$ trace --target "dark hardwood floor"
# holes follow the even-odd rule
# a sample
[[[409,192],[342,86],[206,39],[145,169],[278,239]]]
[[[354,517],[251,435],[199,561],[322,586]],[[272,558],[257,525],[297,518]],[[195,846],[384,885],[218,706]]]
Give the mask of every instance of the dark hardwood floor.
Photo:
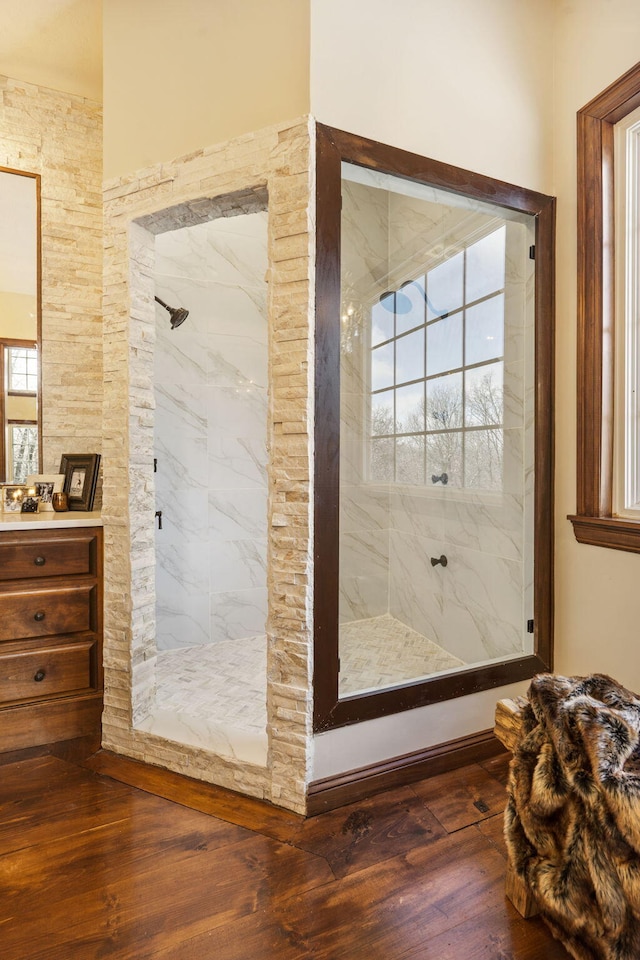
[[[84,760],[82,745],[59,747],[0,757],[0,958],[8,960],[304,960],[564,960],[568,955],[539,919],[523,921],[504,897],[505,852],[501,833],[507,755],[386,793],[306,821],[267,805],[102,752]]]

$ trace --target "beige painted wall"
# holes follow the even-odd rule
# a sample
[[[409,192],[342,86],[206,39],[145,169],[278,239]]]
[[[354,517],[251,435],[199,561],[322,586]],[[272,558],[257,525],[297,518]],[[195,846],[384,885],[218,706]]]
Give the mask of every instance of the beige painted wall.
[[[0,291],[0,337],[12,339],[37,339],[37,301],[35,296],[4,291]]]
[[[556,40],[555,181],[558,198],[557,247],[557,437],[556,630],[557,670],[568,673],[607,672],[634,690],[640,690],[640,656],[637,651],[640,617],[640,556],[576,543],[567,515],[575,511],[576,379],[576,218],[575,112],[640,59],[640,6],[636,0],[583,0],[579,3],[559,3]]]
[[[437,159],[548,193],[552,182],[551,113],[552,81],[552,24],[554,0],[334,0],[311,0],[311,109],[320,121]]]
[[[158,162],[164,161],[272,124],[306,114],[309,109],[309,0],[161,0],[111,0],[104,4],[104,96],[105,118],[104,171],[106,180]]]
[[[14,0],[0,0],[0,74],[45,87],[70,93],[99,102],[102,96],[102,0],[33,0],[19,4]]]

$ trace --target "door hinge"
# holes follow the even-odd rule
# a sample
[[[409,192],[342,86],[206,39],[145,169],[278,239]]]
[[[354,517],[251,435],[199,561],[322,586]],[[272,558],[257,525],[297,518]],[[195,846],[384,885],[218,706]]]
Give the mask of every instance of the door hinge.
[[[527,632],[531,634],[535,633],[534,632],[534,621],[533,619],[529,619],[528,621],[527,619]]]
[[[339,674],[341,670],[341,663],[340,658],[338,658],[338,661],[337,668]]]
[[[529,259],[534,260],[535,260],[535,254],[536,250],[535,245],[531,245],[529,248]]]

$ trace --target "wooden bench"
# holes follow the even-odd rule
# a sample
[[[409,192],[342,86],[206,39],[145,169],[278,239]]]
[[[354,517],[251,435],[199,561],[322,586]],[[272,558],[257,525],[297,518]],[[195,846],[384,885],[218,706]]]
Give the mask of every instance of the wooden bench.
[[[527,703],[526,697],[501,699],[496,705],[494,733],[509,752],[513,753],[520,736],[522,721],[522,712]],[[523,918],[529,918],[539,914],[539,909],[534,897],[522,880],[516,873],[510,859],[507,868],[505,893],[507,897]]]

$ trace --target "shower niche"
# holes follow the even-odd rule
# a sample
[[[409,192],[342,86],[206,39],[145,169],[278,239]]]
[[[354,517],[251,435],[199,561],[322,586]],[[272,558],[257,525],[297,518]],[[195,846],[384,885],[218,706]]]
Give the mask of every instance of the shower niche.
[[[267,210],[214,219],[162,233],[155,237],[156,334],[154,352],[154,466],[156,523],[155,544],[155,582],[156,680],[154,708],[138,728],[260,766],[266,764],[267,475],[268,331],[267,316]]]
[[[551,666],[552,541],[553,199],[329,128],[318,127],[317,182],[315,605],[315,729],[323,730],[525,679]]]

